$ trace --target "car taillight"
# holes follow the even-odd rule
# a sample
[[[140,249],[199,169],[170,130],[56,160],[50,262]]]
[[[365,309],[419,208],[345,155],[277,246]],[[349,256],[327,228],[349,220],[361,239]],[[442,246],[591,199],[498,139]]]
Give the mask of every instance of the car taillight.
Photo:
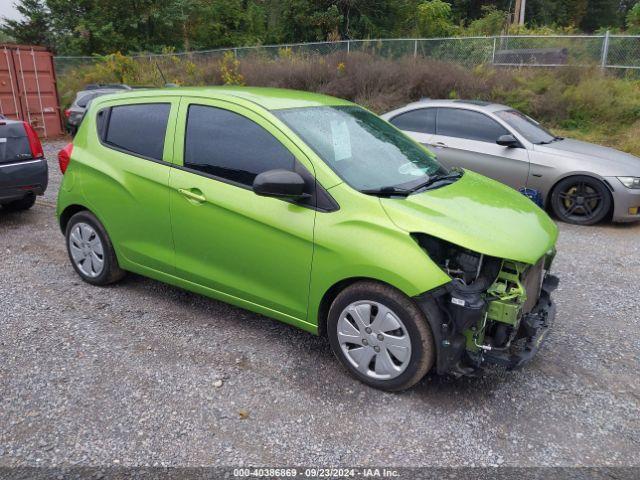
[[[38,136],[34,128],[27,122],[23,122],[24,129],[27,136],[30,147],[32,158],[40,158],[44,157],[43,148]]]
[[[65,109],[64,112],[64,116],[67,118],[69,118],[71,114],[71,110],[69,109]]]
[[[73,148],[73,144],[69,142],[69,144],[65,146],[62,150],[60,150],[58,154],[59,166],[62,174],[64,174],[66,171],[70,162]]]

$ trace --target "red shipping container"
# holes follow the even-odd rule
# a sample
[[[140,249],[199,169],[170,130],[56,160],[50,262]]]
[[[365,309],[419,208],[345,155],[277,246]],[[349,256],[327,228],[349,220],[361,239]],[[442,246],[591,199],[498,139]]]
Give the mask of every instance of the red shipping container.
[[[20,45],[0,44],[0,113],[8,118],[28,121],[36,130],[39,136],[43,138],[49,138],[58,136],[64,133],[56,85],[56,81],[52,54],[43,47]]]

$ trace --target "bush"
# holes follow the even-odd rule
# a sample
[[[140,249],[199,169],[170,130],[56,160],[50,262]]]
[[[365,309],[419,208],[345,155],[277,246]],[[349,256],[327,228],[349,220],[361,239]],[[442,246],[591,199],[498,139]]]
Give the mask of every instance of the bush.
[[[640,85],[636,80],[605,75],[597,68],[568,67],[560,69],[498,69],[488,66],[468,68],[458,64],[419,57],[386,58],[363,52],[337,52],[321,56],[296,54],[289,49],[281,49],[273,58],[260,51],[239,60],[230,53],[224,57],[220,54],[129,59],[118,54],[98,58],[95,64],[68,70],[59,76],[59,89],[64,102],[70,102],[77,91],[89,82],[122,82],[138,85],[160,86],[166,81],[186,85],[244,84],[248,85],[286,88],[323,93],[351,100],[379,113],[384,112],[422,98],[461,98],[487,100],[506,104],[518,109],[551,127],[581,138],[594,139],[640,154]]]
[[[568,121],[573,122],[570,126],[583,127],[595,123],[609,125],[613,128],[620,124],[630,124],[640,117],[640,87],[637,81],[613,78],[600,75],[588,77],[579,83],[568,87],[564,94],[568,107]]]
[[[354,101],[378,112],[382,112],[423,97],[436,98],[447,98],[451,97],[492,99],[494,91],[508,88],[513,85],[513,78],[505,72],[498,74],[493,69],[480,69],[470,70],[455,64],[421,58],[405,57],[398,60],[387,59],[360,52],[340,52],[320,57],[295,57],[273,60],[256,57],[244,59],[239,67],[247,85],[277,87],[320,92]]]

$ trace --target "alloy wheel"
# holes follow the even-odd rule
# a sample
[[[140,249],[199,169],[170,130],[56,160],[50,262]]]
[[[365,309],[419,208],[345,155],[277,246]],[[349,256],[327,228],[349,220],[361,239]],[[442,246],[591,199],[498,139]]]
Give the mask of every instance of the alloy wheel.
[[[560,205],[563,214],[567,217],[580,222],[585,221],[589,221],[600,215],[600,211],[603,207],[604,201],[603,194],[593,186],[584,181],[580,181],[559,193]]]

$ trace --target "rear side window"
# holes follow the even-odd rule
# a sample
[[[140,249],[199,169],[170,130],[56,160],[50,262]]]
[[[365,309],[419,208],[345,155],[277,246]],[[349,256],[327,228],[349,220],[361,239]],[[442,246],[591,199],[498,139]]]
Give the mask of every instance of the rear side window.
[[[486,142],[495,143],[499,136],[508,134],[509,132],[494,120],[482,113],[470,110],[449,108],[439,108],[437,118],[437,128],[436,130],[438,135],[454,137]]]
[[[233,112],[209,106],[190,105],[188,113],[185,143],[184,166],[205,173],[242,185],[251,186],[255,177],[260,173],[273,169],[282,169],[293,170],[295,158],[273,135],[251,120]]]
[[[125,105],[110,107],[107,126],[102,128],[102,138],[105,143],[120,150],[140,156],[155,160],[162,160],[166,130],[171,106],[169,103],[150,103],[146,104]],[[98,124],[99,128],[105,120],[99,118],[104,114],[99,112]]]
[[[402,130],[422,133],[433,134],[435,133],[436,125],[436,108],[426,108],[410,111],[396,116],[390,121],[393,125]]]

